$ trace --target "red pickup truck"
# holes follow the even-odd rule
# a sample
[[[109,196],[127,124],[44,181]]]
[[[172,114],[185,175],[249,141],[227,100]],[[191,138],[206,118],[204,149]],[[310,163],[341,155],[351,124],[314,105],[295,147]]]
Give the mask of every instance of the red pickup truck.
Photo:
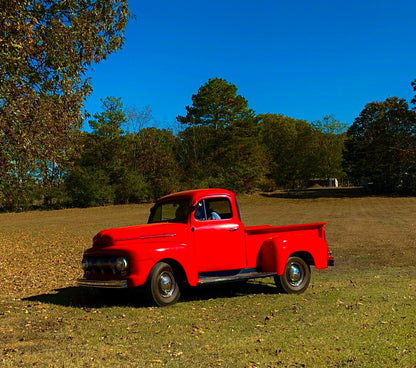
[[[174,303],[180,298],[180,288],[184,285],[195,286],[203,284],[224,282],[266,277],[274,277],[275,283],[280,290],[287,293],[301,293],[308,287],[310,280],[310,265],[314,265],[318,270],[334,264],[334,260],[329,251],[325,240],[324,223],[272,227],[268,225],[245,227],[242,223],[236,198],[233,192],[220,189],[187,190],[160,198],[151,209],[148,224],[100,231],[93,239],[93,246],[85,251],[82,262],[84,277],[78,280],[79,286],[103,288],[130,288],[144,285],[149,299],[158,306],[166,306]]]

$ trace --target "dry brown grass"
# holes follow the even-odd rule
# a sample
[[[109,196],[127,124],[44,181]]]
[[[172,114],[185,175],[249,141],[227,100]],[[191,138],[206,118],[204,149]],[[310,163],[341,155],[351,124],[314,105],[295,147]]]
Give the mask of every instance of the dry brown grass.
[[[168,308],[150,308],[140,302],[141,294],[117,295],[107,298],[75,288],[75,280],[81,276],[80,262],[84,248],[89,247],[93,234],[104,228],[131,225],[146,222],[150,205],[112,207],[12,214],[0,214],[0,279],[2,291],[0,302],[0,366],[81,367],[130,367],[217,367],[416,367],[415,311],[416,287],[416,198],[402,198],[331,195],[327,191],[290,198],[283,196],[244,195],[239,198],[243,218],[247,225],[269,224],[273,225],[327,221],[327,239],[336,259],[336,267],[322,271],[313,270],[311,286],[304,295],[276,295],[271,280],[250,282],[247,287],[193,290],[176,305]]]
[[[10,296],[19,297],[47,292],[55,289],[74,285],[74,280],[81,276],[80,259],[84,250],[91,245],[93,235],[104,228],[132,225],[145,222],[150,205],[140,206],[114,206],[98,208],[19,213],[15,214],[0,214],[0,275],[3,293]]]

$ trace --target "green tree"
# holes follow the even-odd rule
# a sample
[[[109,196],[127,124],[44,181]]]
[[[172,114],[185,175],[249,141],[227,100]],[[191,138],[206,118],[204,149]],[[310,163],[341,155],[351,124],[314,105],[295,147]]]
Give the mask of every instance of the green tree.
[[[136,150],[133,159],[135,162],[135,172],[143,176],[149,185],[149,190],[152,200],[161,196],[175,191],[179,189],[179,182],[181,174],[180,168],[176,159],[176,153],[178,146],[178,141],[171,131],[163,129],[161,130],[153,127],[143,129],[134,137],[133,143],[131,137],[130,140],[134,145]]]
[[[221,78],[213,78],[199,88],[198,93],[192,96],[193,106],[186,106],[187,116],[177,116],[178,121],[189,126],[178,135],[181,141],[180,161],[187,173],[186,178],[187,185],[191,187],[200,186],[207,187],[220,186],[239,191],[252,191],[258,188],[264,181],[269,169],[264,150],[258,139],[258,124],[253,111],[248,108],[248,103],[245,98],[237,94],[237,87]]]
[[[224,130],[224,136],[220,141],[224,144],[217,149],[216,159],[218,166],[219,178],[222,178],[222,186],[229,188],[237,192],[252,192],[256,190],[270,190],[273,186],[268,177],[270,173],[270,164],[265,147],[261,142],[259,132],[258,118],[246,118],[236,122]]]
[[[114,187],[110,182],[108,174],[105,170],[88,167],[77,166],[68,176],[66,180],[66,186],[72,205],[79,207],[101,206],[114,203],[115,197],[115,191]]]
[[[178,116],[177,119],[180,123],[193,126],[198,125],[210,126],[217,128],[223,128],[238,120],[249,118],[254,116],[254,112],[248,108],[248,103],[246,99],[240,95],[237,95],[237,88],[234,84],[230,83],[223,79],[219,78],[210,78],[208,82],[199,88],[198,93],[192,96],[192,106],[186,106],[187,116]]]
[[[388,192],[415,190],[416,176],[416,112],[410,110],[406,100],[393,97],[381,102],[373,102],[366,105],[347,132],[346,149],[344,155],[344,162],[347,172],[356,180],[360,182],[366,181],[373,182],[376,190]]]
[[[94,120],[88,121],[93,133],[84,133],[79,138],[81,147],[80,155],[75,162],[75,167],[69,172],[66,182],[66,186],[71,199],[75,205],[84,207],[87,206],[102,205],[117,202],[116,189],[117,184],[126,176],[125,149],[125,140],[123,136],[124,132],[121,127],[127,120],[121,99],[110,96],[102,100],[102,112],[93,114]],[[86,189],[89,185],[93,190]]]
[[[279,187],[296,187],[304,185],[307,181],[318,175],[316,161],[317,141],[315,132],[309,123],[280,115],[272,114],[267,114],[263,115],[259,115],[261,126],[261,132],[262,140],[266,147],[271,163],[272,173],[272,177]]]
[[[123,104],[120,98],[110,96],[103,99],[101,99],[103,112],[101,113],[97,113],[93,115],[94,119],[89,121],[89,127],[93,130],[93,134],[103,138],[116,138],[125,133],[122,128],[122,125],[128,120],[124,111],[123,110]]]
[[[342,166],[344,145],[346,134],[345,134],[348,128],[347,124],[341,124],[334,116],[329,115],[320,120],[316,121],[311,124],[315,132],[317,142],[315,160],[315,177],[323,179],[335,178],[340,179],[346,176]]]
[[[125,145],[122,136],[124,133],[122,127],[127,121],[127,117],[123,110],[123,104],[120,98],[110,96],[102,100],[102,112],[93,114],[94,120],[89,121],[89,125],[93,129],[91,138],[87,150],[88,153],[84,159],[88,161],[88,166],[95,168],[104,170],[109,177],[110,183],[114,184],[118,181],[119,177],[123,175],[124,168],[123,157],[125,154]]]
[[[137,133],[125,132],[122,128],[132,117],[136,119],[139,115],[146,121],[150,116],[151,111],[147,108],[141,116],[136,110],[126,115],[121,98],[108,97],[103,100],[102,111],[93,115],[94,119],[88,122],[93,133],[85,133],[81,134],[82,148],[80,156],[76,161],[74,169],[70,171],[66,178],[67,190],[72,200],[74,205],[81,206],[127,203],[138,203],[148,201],[179,189],[180,169],[176,159],[176,153],[178,141],[171,131],[152,128],[140,129]],[[87,189],[90,182],[93,189]]]
[[[114,182],[120,173],[115,174],[114,170],[120,170],[119,161],[119,146],[114,140],[110,140],[93,134],[83,132],[79,138],[79,143],[80,151],[78,156],[74,161],[74,166],[65,174],[65,187],[72,205],[83,207],[102,205],[114,203],[115,195]]]
[[[416,78],[411,84],[413,88],[414,92],[416,92]],[[411,103],[416,105],[416,93],[415,95],[411,101]],[[416,108],[415,106],[414,109]]]
[[[223,144],[220,137],[221,131],[209,126],[191,126],[183,131],[179,132],[178,136],[180,140],[180,144],[178,154],[178,159],[186,174],[185,182],[190,187],[203,187],[220,186],[215,184],[218,171],[218,164],[215,159],[217,154],[218,146]]]
[[[3,0],[0,10],[0,188],[7,193],[4,197],[10,198],[10,194],[15,193],[18,198],[22,198],[28,187],[50,185],[46,182],[38,182],[49,176],[51,162],[56,167],[64,169],[74,150],[74,132],[82,123],[82,110],[84,99],[92,89],[86,74],[88,67],[106,58],[109,54],[122,47],[124,40],[124,30],[129,14],[126,0],[82,0],[60,1],[38,0]]]

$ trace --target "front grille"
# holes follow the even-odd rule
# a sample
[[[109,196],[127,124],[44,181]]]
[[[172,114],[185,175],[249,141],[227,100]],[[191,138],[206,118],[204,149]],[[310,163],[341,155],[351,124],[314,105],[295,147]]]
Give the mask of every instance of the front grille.
[[[128,267],[127,262],[124,257],[108,256],[85,256],[82,262],[82,267],[84,271],[85,276],[96,275],[103,275],[126,276],[128,273]],[[124,260],[125,264],[125,267],[120,267],[120,264],[124,264],[121,260]]]

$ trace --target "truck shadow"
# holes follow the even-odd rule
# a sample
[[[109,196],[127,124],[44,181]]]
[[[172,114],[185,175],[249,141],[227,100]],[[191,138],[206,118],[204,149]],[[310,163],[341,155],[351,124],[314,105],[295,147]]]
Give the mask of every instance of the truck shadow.
[[[145,307],[149,305],[146,302],[146,297],[144,291],[139,288],[132,290],[126,290],[104,289],[102,290],[77,287],[65,287],[67,288],[55,289],[54,292],[31,296],[21,299],[25,301],[38,302],[49,304],[52,304],[60,306],[80,308],[98,308],[116,306],[124,306]]]
[[[278,294],[278,290],[274,283],[272,278],[270,278],[270,282],[266,282],[264,279],[261,281],[252,280],[244,282],[235,282],[216,284],[212,284],[185,289],[181,297],[181,301],[185,302],[190,301],[205,300],[237,297],[261,294]]]
[[[60,306],[80,308],[98,308],[118,306],[119,307],[127,307],[144,308],[153,306],[147,300],[145,291],[143,287],[134,289],[123,290],[103,289],[105,290],[90,289],[78,287],[65,287],[67,288],[56,289],[54,293],[47,293],[23,298],[24,301],[38,302]],[[253,280],[245,283],[238,282],[234,283],[227,283],[219,285],[207,285],[190,288],[184,288],[181,292],[181,297],[178,303],[183,303],[215,299],[230,298],[260,294],[278,294],[277,289],[273,282],[268,283],[262,282],[257,282]]]

